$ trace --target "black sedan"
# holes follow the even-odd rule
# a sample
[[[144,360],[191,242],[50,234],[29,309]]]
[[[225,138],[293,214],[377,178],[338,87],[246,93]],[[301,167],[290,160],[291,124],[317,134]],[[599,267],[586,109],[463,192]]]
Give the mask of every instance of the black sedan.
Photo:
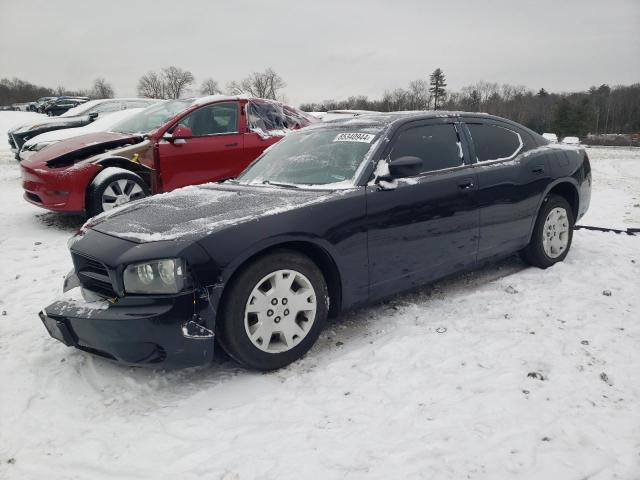
[[[42,112],[50,116],[57,116],[63,114],[72,108],[76,107],[90,100],[89,97],[78,97],[62,96],[48,102],[42,106]]]
[[[291,134],[267,150],[236,180],[181,189],[132,203],[90,220],[70,242],[74,268],[65,281],[66,296],[44,309],[40,316],[50,334],[67,345],[127,364],[166,367],[190,366],[209,363],[218,345],[244,366],[262,370],[278,369],[301,357],[315,342],[328,316],[418,286],[441,277],[519,252],[527,262],[543,269],[563,260],[570,250],[573,225],[589,207],[591,184],[590,164],[584,149],[553,146],[539,135],[515,123],[488,114],[421,112],[372,115],[315,125]]]

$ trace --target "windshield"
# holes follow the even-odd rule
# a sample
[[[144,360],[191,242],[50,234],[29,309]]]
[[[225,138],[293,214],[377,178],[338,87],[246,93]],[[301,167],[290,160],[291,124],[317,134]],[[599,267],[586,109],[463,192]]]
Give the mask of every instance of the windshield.
[[[238,182],[250,184],[290,184],[298,186],[326,185],[341,183],[347,186],[352,186],[356,172],[363,161],[372,150],[376,138],[382,127],[352,128],[336,126],[336,128],[327,128],[303,130],[290,134],[270,148],[238,178]]]
[[[156,129],[163,125],[168,120],[187,108],[192,104],[193,100],[173,100],[160,103],[147,108],[135,115],[114,125],[110,131],[130,134],[141,133],[146,133]]]

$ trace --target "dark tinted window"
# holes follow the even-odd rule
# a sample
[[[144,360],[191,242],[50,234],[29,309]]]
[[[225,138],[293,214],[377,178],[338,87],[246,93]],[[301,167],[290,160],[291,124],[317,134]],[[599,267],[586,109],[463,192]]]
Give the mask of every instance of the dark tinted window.
[[[400,133],[395,142],[391,154],[391,159],[407,156],[415,156],[423,159],[424,163],[423,172],[445,169],[462,165],[463,161],[457,133],[454,126],[450,124],[441,124],[416,127],[405,130]]]
[[[502,159],[506,159],[514,155],[521,145],[520,135],[508,129],[494,125],[482,124],[467,124],[473,140],[477,159],[479,162]]]

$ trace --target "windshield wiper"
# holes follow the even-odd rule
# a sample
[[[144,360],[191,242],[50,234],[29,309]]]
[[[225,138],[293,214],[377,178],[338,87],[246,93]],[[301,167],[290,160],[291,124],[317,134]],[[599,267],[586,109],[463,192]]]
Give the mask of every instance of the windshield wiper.
[[[288,188],[300,188],[298,185],[284,182],[276,182],[268,180],[265,180],[261,183],[263,184]]]

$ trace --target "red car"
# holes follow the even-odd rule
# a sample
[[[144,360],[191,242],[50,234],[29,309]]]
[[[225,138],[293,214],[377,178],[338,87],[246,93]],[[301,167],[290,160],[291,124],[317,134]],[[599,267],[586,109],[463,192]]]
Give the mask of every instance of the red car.
[[[173,100],[154,105],[115,126],[111,132],[94,133],[73,138],[46,147],[21,163],[25,200],[49,210],[94,215],[124,203],[157,193],[167,192],[183,186],[224,180],[238,175],[269,146],[281,139],[288,130],[301,128],[317,120],[297,109],[270,100],[236,97],[211,96],[198,99]]]

